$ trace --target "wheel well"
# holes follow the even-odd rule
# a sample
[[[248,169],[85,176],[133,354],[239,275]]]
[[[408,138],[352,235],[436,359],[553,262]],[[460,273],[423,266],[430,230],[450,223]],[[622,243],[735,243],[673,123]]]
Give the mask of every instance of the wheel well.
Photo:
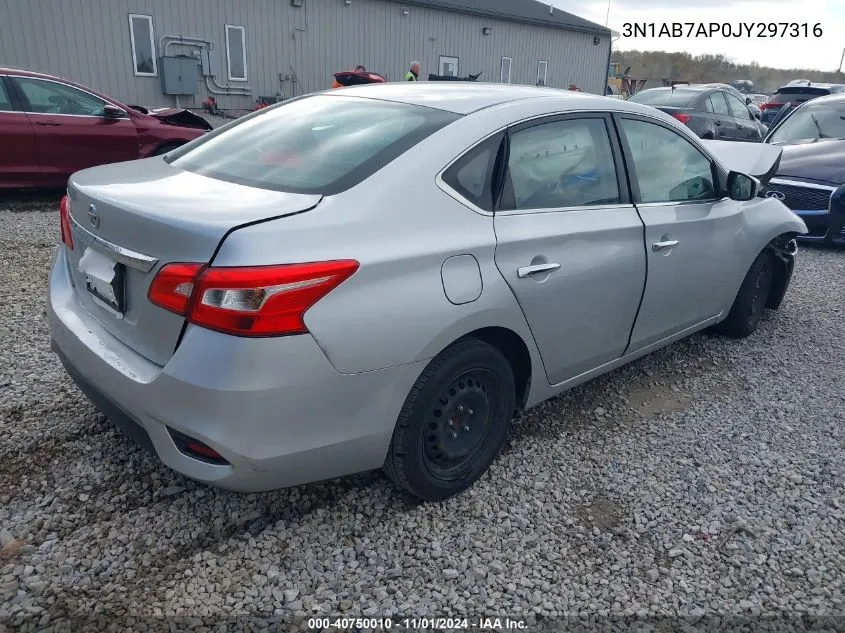
[[[794,259],[790,256],[788,257],[783,254],[788,241],[794,238],[794,234],[787,234],[777,237],[767,248],[773,253],[775,265],[774,275],[767,299],[766,307],[770,309],[777,310],[780,306],[785,296],[791,277],[794,266]]]
[[[496,348],[506,357],[513,371],[516,385],[516,401],[518,409],[524,408],[529,392],[531,381],[531,358],[528,348],[520,336],[511,330],[500,327],[487,327],[469,333],[464,338],[472,337],[483,341]]]
[[[162,155],[179,147],[185,143],[185,141],[170,141],[159,144],[156,148],[151,155],[154,156]]]

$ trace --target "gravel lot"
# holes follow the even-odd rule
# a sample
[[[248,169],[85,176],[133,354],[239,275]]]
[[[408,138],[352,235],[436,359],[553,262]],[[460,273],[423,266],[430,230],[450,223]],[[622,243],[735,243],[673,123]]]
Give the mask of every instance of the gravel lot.
[[[752,338],[738,342],[699,334],[525,413],[499,462],[469,493],[439,505],[419,505],[402,496],[378,473],[270,493],[242,495],[210,489],[171,472],[123,438],[79,393],[50,351],[43,305],[47,278],[59,232],[55,202],[43,198],[0,198],[0,579],[0,629],[35,630],[105,629],[109,622],[140,630],[176,625],[166,616],[196,616],[177,627],[184,630],[205,618],[245,629],[262,617],[294,618],[317,614],[384,616],[508,616],[522,618],[534,628],[560,628],[563,615],[845,614],[845,252],[802,247],[793,286],[780,312],[770,316]]]

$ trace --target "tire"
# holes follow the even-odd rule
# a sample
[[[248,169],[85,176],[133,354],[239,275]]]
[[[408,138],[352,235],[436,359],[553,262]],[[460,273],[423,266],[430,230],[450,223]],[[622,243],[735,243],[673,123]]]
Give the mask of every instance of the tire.
[[[508,433],[515,408],[515,379],[509,362],[498,349],[477,339],[467,338],[450,346],[431,361],[411,389],[398,418],[384,466],[385,473],[399,486],[419,498],[428,501],[439,501],[461,493],[482,476],[499,453]]]
[[[181,146],[184,143],[166,143],[155,150],[150,156],[160,156],[165,154]]]
[[[735,338],[744,338],[752,334],[757,328],[765,309],[775,270],[775,259],[769,249],[765,249],[757,256],[746,275],[727,318],[716,326],[716,331],[720,334]]]

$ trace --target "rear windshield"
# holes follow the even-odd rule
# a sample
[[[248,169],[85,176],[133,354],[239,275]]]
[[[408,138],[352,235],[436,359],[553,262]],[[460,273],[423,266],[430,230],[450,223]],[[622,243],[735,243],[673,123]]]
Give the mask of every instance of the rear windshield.
[[[296,193],[333,195],[358,184],[428,136],[459,118],[456,114],[431,108],[344,96],[316,95],[259,111],[169,155],[167,160],[175,167],[213,178],[254,187]]]
[[[788,144],[825,139],[845,139],[845,103],[840,102],[828,103],[814,101],[797,109],[778,126],[774,130],[766,142],[777,144]]]
[[[688,105],[696,95],[701,94],[697,91],[683,90],[679,90],[648,90],[636,93],[629,98],[629,101],[642,104],[656,106],[669,106],[684,107]]]
[[[796,102],[803,102],[817,97],[831,94],[831,89],[814,87],[800,86],[781,87],[773,96],[772,100],[776,102],[785,102],[789,101]]]

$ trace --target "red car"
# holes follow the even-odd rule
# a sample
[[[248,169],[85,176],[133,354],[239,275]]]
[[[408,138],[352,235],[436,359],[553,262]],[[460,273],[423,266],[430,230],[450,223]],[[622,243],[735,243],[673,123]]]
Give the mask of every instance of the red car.
[[[75,83],[45,74],[0,67],[0,189],[12,188],[64,186],[69,176],[78,170],[101,164],[139,159],[163,153],[202,135],[213,127],[202,118],[186,110],[168,108],[152,111],[138,106],[128,106]]]

